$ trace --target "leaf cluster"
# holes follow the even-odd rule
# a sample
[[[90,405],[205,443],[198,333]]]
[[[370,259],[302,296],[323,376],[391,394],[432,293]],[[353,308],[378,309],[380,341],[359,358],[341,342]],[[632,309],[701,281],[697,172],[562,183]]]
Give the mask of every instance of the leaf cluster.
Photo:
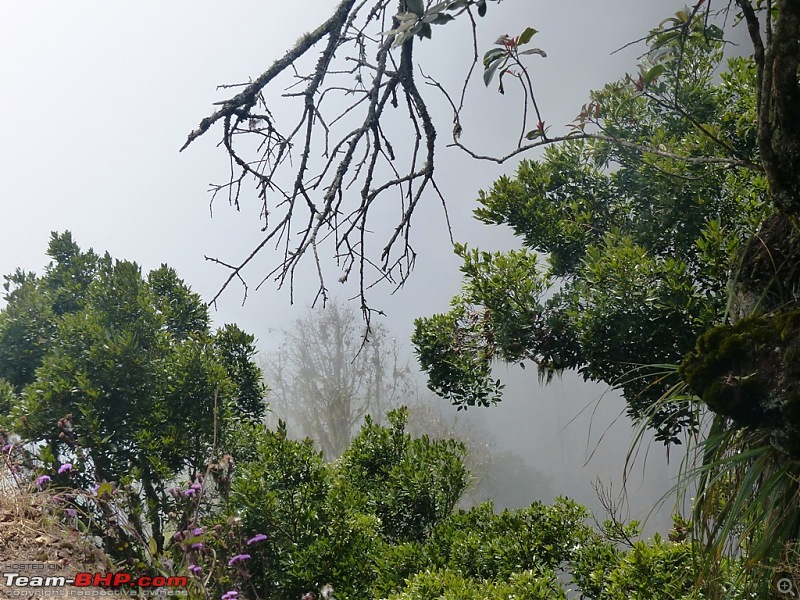
[[[433,4],[429,2],[427,9],[424,0],[405,0],[406,11],[398,13],[394,18],[396,26],[383,34],[393,39],[392,47],[397,48],[416,35],[420,39],[426,38],[430,39],[432,34],[431,25],[440,25],[450,22],[457,16],[474,6],[479,16],[484,17],[487,11],[487,0],[446,0]],[[491,0],[497,3],[501,0]]]

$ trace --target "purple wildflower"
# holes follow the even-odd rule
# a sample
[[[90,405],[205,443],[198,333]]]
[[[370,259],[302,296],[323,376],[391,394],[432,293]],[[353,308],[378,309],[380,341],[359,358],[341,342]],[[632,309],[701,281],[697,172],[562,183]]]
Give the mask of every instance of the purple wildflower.
[[[194,488],[190,488],[186,490],[183,493],[185,497],[189,497],[194,496],[197,490],[193,489]]]
[[[77,510],[75,509],[69,508],[65,510],[65,514],[69,517],[73,518],[77,517]]]
[[[73,466],[71,463],[64,463],[59,467],[58,472],[60,474],[68,473],[72,470]]]
[[[263,541],[269,538],[264,534],[259,533],[252,538],[247,541],[247,545],[249,546]]]
[[[48,484],[51,480],[51,478],[47,475],[43,475],[36,479],[36,485],[41,488]]]
[[[189,571],[194,574],[198,574],[202,571],[202,567],[199,566],[194,564],[190,564],[188,568]]]
[[[198,536],[202,535],[204,533],[204,529],[200,527],[198,527],[193,530],[193,535]]]
[[[191,546],[192,549],[196,550],[200,550],[204,548],[204,544],[201,542],[196,542],[198,543],[193,543]]]
[[[239,595],[237,591],[232,590],[227,592],[222,596],[222,600],[235,600],[238,596]]]
[[[235,565],[236,563],[245,561],[250,559],[252,557],[248,554],[239,554],[234,556],[228,561],[228,565],[231,566]]]
[[[190,490],[191,489],[198,491],[202,489],[202,485],[199,483],[194,483],[190,486]]]

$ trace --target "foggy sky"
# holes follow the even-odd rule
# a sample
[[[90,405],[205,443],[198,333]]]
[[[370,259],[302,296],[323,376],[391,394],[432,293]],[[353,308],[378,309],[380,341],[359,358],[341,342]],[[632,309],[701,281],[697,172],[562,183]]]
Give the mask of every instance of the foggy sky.
[[[185,137],[230,91],[215,91],[215,86],[255,78],[303,33],[330,16],[334,0],[254,1],[215,2],[207,0],[72,1],[6,2],[0,28],[0,81],[4,93],[0,105],[0,172],[4,199],[0,216],[0,272],[43,269],[50,230],[71,230],[80,246],[139,262],[146,271],[168,262],[204,299],[213,296],[227,273],[202,259],[205,253],[237,262],[260,240],[257,202],[244,203],[240,214],[219,203],[210,219],[208,183],[225,181],[228,164],[214,129],[179,155]],[[481,55],[501,33],[516,34],[529,25],[540,30],[533,42],[547,51],[548,59],[531,61],[531,73],[545,120],[557,130],[576,117],[590,90],[635,71],[641,45],[612,55],[613,50],[641,36],[684,4],[665,0],[509,0],[489,6],[488,17],[480,22]],[[619,418],[588,467],[582,467],[600,435],[625,407],[617,395],[600,386],[584,385],[570,374],[543,390],[536,382],[535,369],[514,370],[503,405],[483,412],[501,445],[519,451],[534,465],[554,475],[553,487],[591,503],[593,493],[586,483],[596,475],[619,480],[632,431],[628,418]],[[388,313],[386,327],[407,340],[414,318],[446,310],[460,283],[459,263],[452,253],[439,201],[433,198],[421,206],[412,227],[418,267],[407,286],[391,297],[385,287],[372,294],[374,304]],[[460,151],[439,149],[437,176],[448,201],[455,239],[490,251],[516,247],[519,243],[505,229],[480,225],[470,217],[478,191],[503,173],[513,173],[514,164],[471,163]],[[313,298],[312,276],[303,274],[295,294],[296,306],[290,307],[288,293],[269,286],[251,294],[243,308],[240,288],[230,288],[213,316],[218,323],[235,321],[258,337],[261,349],[273,348],[274,331],[299,315]],[[519,97],[483,87],[479,71],[471,88],[463,140],[490,154],[513,150],[518,134]],[[434,39],[418,44],[416,56],[427,72],[446,83],[459,83],[470,51],[463,23],[434,28]],[[664,449],[654,446],[649,457],[647,486],[638,490],[636,510],[646,509],[665,489]],[[436,109],[448,131],[449,115],[444,103]],[[601,399],[589,434],[594,401]],[[351,289],[331,290],[346,298]],[[249,276],[257,283],[260,273],[254,269]],[[586,406],[591,408],[567,425]]]

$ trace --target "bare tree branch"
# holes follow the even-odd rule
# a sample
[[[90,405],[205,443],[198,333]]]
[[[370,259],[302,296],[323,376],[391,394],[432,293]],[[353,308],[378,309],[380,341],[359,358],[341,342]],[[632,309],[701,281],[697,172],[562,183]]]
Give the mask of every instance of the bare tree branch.
[[[414,79],[413,48],[415,35],[429,37],[430,25],[451,21],[453,14],[468,13],[472,24],[474,52],[473,65],[477,62],[477,44],[474,40],[475,23],[469,8],[475,5],[484,12],[486,0],[448,0],[429,7],[424,15],[407,12],[406,0],[341,0],[332,16],[318,28],[302,37],[290,51],[232,98],[224,101],[189,134],[183,150],[217,123],[222,124],[222,144],[232,160],[229,182],[211,187],[215,195],[226,193],[230,205],[238,209],[244,180],[253,179],[259,192],[264,236],[255,249],[236,265],[212,256],[205,258],[231,271],[212,302],[216,300],[234,279],[244,283],[244,270],[268,244],[280,251],[281,258],[258,285],[270,280],[292,289],[297,267],[305,255],[312,254],[318,278],[318,298],[324,304],[329,296],[320,255],[320,243],[332,243],[343,281],[356,274],[363,313],[367,321],[372,310],[366,302],[366,290],[380,280],[402,287],[416,260],[410,237],[411,216],[429,188],[437,189],[434,179],[436,129],[424,98]],[[369,216],[384,193],[397,188],[401,198],[397,223],[382,242],[368,229]],[[265,96],[267,88],[286,78],[285,102],[298,101],[298,117],[288,129],[279,127]],[[390,113],[405,110],[413,126],[402,131],[387,126]],[[304,70],[303,62],[319,42],[325,42],[313,66]],[[372,59],[367,56],[369,46],[376,50]],[[255,148],[256,159],[247,158]]]
[[[337,31],[341,32],[341,24],[348,15],[353,5],[355,0],[343,0],[332,17],[314,31],[303,36],[296,45],[251,84],[247,85],[241,93],[226,101],[221,102],[222,107],[211,115],[203,119],[196,130],[192,131],[180,150],[182,151],[195,140],[202,135],[221,118],[229,118],[234,115],[243,114],[255,106],[259,95],[264,87],[293,64],[325,36],[336,37],[331,34]]]
[[[758,171],[764,171],[760,166],[749,161],[730,157],[698,156],[689,156],[666,151],[654,147],[631,142],[608,135],[582,132],[577,132],[567,135],[543,139],[520,147],[502,156],[491,156],[478,154],[456,140],[447,146],[459,148],[475,159],[489,161],[501,164],[518,155],[533,149],[571,140],[593,140],[605,142],[642,154],[648,154],[681,161],[687,164],[697,165],[712,164],[731,167],[743,167]]]

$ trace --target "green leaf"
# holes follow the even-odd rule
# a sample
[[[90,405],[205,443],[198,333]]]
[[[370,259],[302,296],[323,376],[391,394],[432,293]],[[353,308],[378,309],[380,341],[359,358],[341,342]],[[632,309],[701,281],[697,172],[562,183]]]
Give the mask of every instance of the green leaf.
[[[528,43],[531,39],[537,32],[537,30],[531,27],[527,27],[519,37],[519,45],[523,45]]]
[[[507,54],[506,50],[502,48],[493,48],[486,52],[483,58],[483,64],[486,69],[492,61],[497,60],[506,56]]]
[[[478,12],[479,16],[482,17],[486,15],[487,9],[486,1],[484,0],[479,0],[478,4],[477,2]]]
[[[432,14],[428,13],[423,19],[424,23],[439,24],[444,24],[455,19],[456,18],[451,15],[443,13]]]
[[[658,77],[665,71],[665,67],[661,64],[659,64],[654,66],[645,73],[642,74],[642,78],[644,86],[647,87]]]
[[[724,37],[724,33],[722,29],[716,25],[713,24],[706,27],[705,32],[706,37],[712,40],[717,40],[721,41]]]
[[[485,85],[488,86],[498,68],[503,64],[505,64],[506,60],[502,58],[493,60],[489,63],[484,72],[483,77]]]
[[[451,3],[447,8],[447,10],[453,11],[465,8],[468,4],[468,0],[455,0],[457,1]]]
[[[543,50],[539,48],[533,48],[521,52],[518,54],[523,55],[532,55],[534,54],[539,55],[544,58],[548,57],[547,56],[546,52]]]
[[[431,27],[429,23],[423,23],[416,32],[420,39],[425,38],[430,39],[432,34]]]
[[[662,33],[658,33],[654,35],[649,38],[653,40],[653,48],[658,48],[665,45],[671,41],[677,38],[681,35],[681,31],[676,30],[666,32]]]

